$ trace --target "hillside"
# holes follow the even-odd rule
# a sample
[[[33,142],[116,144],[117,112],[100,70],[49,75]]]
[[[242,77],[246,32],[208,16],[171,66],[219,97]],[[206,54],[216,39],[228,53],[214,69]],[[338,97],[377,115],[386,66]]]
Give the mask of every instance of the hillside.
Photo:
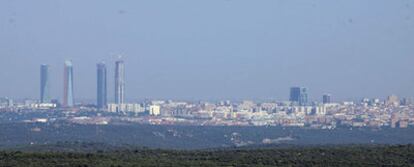
[[[0,166],[37,166],[41,167],[50,166],[130,166],[212,166],[260,166],[264,167],[269,166],[349,166],[412,166],[414,163],[414,146],[410,145],[396,145],[394,146],[342,146],[320,147],[290,148],[254,149],[195,150],[189,151],[165,150],[139,149],[118,150],[98,151],[86,153],[78,152],[44,152],[22,151],[6,151],[0,152]]]

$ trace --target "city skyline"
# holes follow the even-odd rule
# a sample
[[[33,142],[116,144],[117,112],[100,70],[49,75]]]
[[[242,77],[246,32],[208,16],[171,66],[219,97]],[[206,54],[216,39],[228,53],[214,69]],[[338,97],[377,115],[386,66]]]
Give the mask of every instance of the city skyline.
[[[414,164],[414,18],[414,0],[348,0],[338,1],[320,0],[302,1],[280,0],[209,0],[205,1],[185,0],[139,0],[113,1],[91,0],[46,0],[38,1],[16,0],[0,0],[0,114],[0,166],[161,166],[165,164],[172,166],[288,166],[292,165],[313,166],[356,166],[360,165],[399,166]]]
[[[403,97],[414,97],[414,65],[414,49],[411,45],[414,41],[414,1],[362,1],[352,0],[339,3],[319,1],[302,2],[265,0],[258,3],[252,3],[246,0],[234,1],[212,1],[198,2],[187,0],[180,2],[166,2],[162,5],[152,1],[122,2],[111,3],[94,0],[86,2],[76,0],[68,2],[55,1],[31,2],[18,0],[0,2],[0,27],[0,47],[0,78],[5,81],[0,88],[0,95],[15,98],[39,98],[38,64],[51,64],[50,75],[53,79],[50,95],[59,99],[63,98],[61,89],[64,80],[53,78],[62,74],[61,62],[69,58],[76,64],[75,77],[75,98],[96,99],[96,80],[96,63],[100,61],[114,62],[119,54],[124,55],[123,60],[129,64],[125,70],[127,87],[126,99],[162,98],[169,99],[274,99],[287,100],[290,86],[299,85],[309,88],[309,99],[318,100],[326,92],[332,93],[336,100],[349,100],[367,97],[384,97],[393,94]],[[115,83],[111,81],[108,85],[108,94],[113,95]],[[114,64],[110,62],[107,66],[110,77],[114,74]],[[24,6],[32,6],[29,10]]]
[[[97,109],[106,109],[108,104],[107,97],[107,70],[105,62],[101,62],[96,64],[96,94],[96,105]],[[311,101],[312,102],[320,102],[323,104],[328,104],[333,102],[331,94],[325,93],[322,95],[321,99],[317,99],[309,101],[308,94],[308,88],[304,87],[299,87],[295,86],[290,88],[289,101],[297,105],[301,106],[305,106],[312,105]],[[114,77],[115,85],[114,104],[118,105],[128,103],[130,101],[126,101],[124,96],[125,86],[125,71],[124,61],[119,58],[119,59],[115,61],[115,73]],[[64,98],[62,102],[64,106],[69,107],[73,107],[75,104],[75,99],[73,96],[74,89],[73,88],[73,66],[72,61],[66,60],[64,64]],[[49,76],[49,65],[45,64],[40,64],[40,94],[39,103],[49,103],[53,100],[58,100],[55,98],[51,98],[49,94],[50,85]],[[387,99],[388,101],[390,97],[397,98],[399,97],[394,94],[382,98]],[[410,99],[413,97],[404,97],[398,102],[404,103],[404,100]],[[358,99],[364,101],[368,98],[366,97],[362,98],[364,99]],[[375,99],[379,99],[377,96],[369,100]],[[166,100],[168,99],[162,98],[158,100]],[[255,100],[253,99],[241,99],[244,100]],[[284,101],[280,99],[276,101]],[[191,100],[190,98],[185,100]],[[214,100],[220,100],[219,98]],[[229,99],[223,99],[226,100],[231,100]],[[148,98],[145,99],[149,100]]]

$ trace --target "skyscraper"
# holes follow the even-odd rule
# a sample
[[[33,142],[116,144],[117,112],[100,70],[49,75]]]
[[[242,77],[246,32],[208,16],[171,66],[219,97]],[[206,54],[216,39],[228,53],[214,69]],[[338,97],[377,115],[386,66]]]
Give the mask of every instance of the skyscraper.
[[[327,104],[331,103],[331,95],[329,94],[324,94],[323,97],[323,104]]]
[[[292,102],[295,102],[302,106],[308,105],[308,98],[307,89],[303,87],[292,87],[290,90],[290,99],[288,99]]]
[[[74,106],[74,102],[73,91],[74,93],[73,86],[73,66],[71,61],[65,61],[64,68],[64,89],[63,106],[66,107],[72,107]]]
[[[117,60],[115,66],[116,64],[115,73],[115,103],[118,104],[122,104],[124,103],[125,79],[125,71],[124,62],[121,60]]]
[[[106,65],[103,63],[98,63],[97,66],[97,107],[98,109],[102,109],[106,108],[107,102],[107,72]]]
[[[49,66],[45,64],[42,64],[40,68],[40,103],[49,103],[50,101],[50,91],[49,70]]]

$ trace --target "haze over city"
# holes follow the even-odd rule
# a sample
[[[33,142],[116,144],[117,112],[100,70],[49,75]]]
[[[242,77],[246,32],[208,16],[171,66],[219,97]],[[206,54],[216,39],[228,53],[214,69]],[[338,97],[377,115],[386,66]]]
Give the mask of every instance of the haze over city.
[[[124,0],[120,1],[86,0],[0,0],[0,166],[46,167],[51,166],[212,166],[258,166],[262,167],[285,166],[327,166],[331,167],[366,166],[414,166],[414,0],[168,0]]]
[[[248,0],[176,1],[120,1],[115,3],[107,1],[74,1],[48,0],[28,2],[22,0],[0,1],[0,77],[3,81],[0,90],[0,95],[15,98],[39,98],[39,65],[44,64],[50,65],[51,97],[61,100],[63,95],[63,65],[65,60],[72,60],[74,68],[74,95],[76,99],[94,99],[96,95],[96,64],[103,61],[108,65],[108,96],[111,101],[114,95],[113,89],[114,63],[120,54],[125,62],[126,98],[131,100],[148,98],[197,100],[202,99],[267,99],[288,100],[290,86],[307,86],[310,99],[320,101],[323,93],[331,93],[335,100],[359,99],[363,97],[386,97],[393,94],[403,97],[414,97],[414,65],[414,16],[414,1],[393,1],[379,0],[359,1],[355,0],[334,2],[317,0],[303,2],[295,1],[279,1],[265,0],[252,3]]]

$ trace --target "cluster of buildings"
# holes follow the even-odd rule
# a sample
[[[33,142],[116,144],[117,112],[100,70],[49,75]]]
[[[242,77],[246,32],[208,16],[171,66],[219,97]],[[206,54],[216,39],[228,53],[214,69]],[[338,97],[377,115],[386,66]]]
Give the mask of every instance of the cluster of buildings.
[[[65,61],[64,65],[63,98],[61,103],[57,100],[52,100],[50,94],[50,78],[49,65],[43,64],[40,69],[40,97],[38,106],[47,106],[67,108],[75,108],[74,88],[73,84],[74,80],[73,67],[72,61]],[[121,111],[126,108],[124,104],[125,102],[125,68],[124,63],[121,59],[115,62],[115,98],[114,100],[115,104],[110,104],[111,108],[115,107],[115,111]],[[102,62],[97,64],[97,82],[96,86],[97,90],[96,103],[96,108],[99,110],[105,110],[108,108],[107,95],[107,71],[106,64]]]
[[[125,68],[123,60],[117,60],[115,64],[115,73],[114,78],[115,86],[114,103],[108,103],[107,96],[107,69],[104,63],[97,63],[96,89],[97,95],[95,104],[75,104],[73,81],[74,83],[73,66],[72,61],[65,61],[64,66],[64,73],[63,98],[61,103],[57,100],[53,100],[50,95],[50,88],[49,65],[41,65],[40,72],[40,100],[27,100],[16,102],[8,98],[0,98],[0,111],[19,111],[24,110],[34,111],[38,110],[68,111],[82,111],[78,113],[91,111],[105,114],[94,117],[81,115],[70,118],[73,123],[89,123],[94,121],[108,123],[121,121],[126,122],[149,124],[172,124],[195,125],[224,126],[270,126],[303,127],[326,129],[332,129],[338,127],[370,127],[377,128],[381,127],[404,128],[414,124],[414,106],[411,98],[400,99],[393,95],[384,100],[365,98],[357,102],[332,102],[330,94],[324,94],[321,102],[309,101],[307,87],[290,87],[289,101],[278,102],[274,101],[261,102],[247,101],[241,101],[233,102],[229,101],[209,102],[180,102],[168,100],[164,101],[146,101],[138,103],[126,103],[125,98]]]
[[[118,122],[142,124],[167,125],[186,125],[209,126],[272,126],[295,127],[322,129],[333,129],[339,127],[353,127],[357,128],[364,127],[379,128],[383,127],[400,128],[405,128],[414,125],[414,107],[412,99],[408,98],[400,99],[396,96],[390,96],[384,100],[365,98],[357,102],[349,101],[345,101],[336,103],[329,100],[330,96],[324,94],[322,102],[308,102],[305,100],[307,95],[306,90],[296,95],[296,91],[292,91],[291,95],[292,101],[283,101],[279,102],[273,101],[256,102],[252,101],[241,101],[233,102],[229,101],[209,102],[204,102],[200,101],[196,102],[164,100],[150,101],[146,101],[138,103],[108,104],[106,110],[99,110],[95,105],[78,105],[74,107],[76,112],[65,107],[61,107],[51,106],[46,103],[37,103],[36,101],[26,100],[23,102],[14,102],[10,99],[6,98],[0,98],[0,111],[20,111],[25,110],[29,112],[42,111],[68,111],[72,113],[69,117],[63,117],[55,120],[67,120],[72,123],[93,124],[109,124]],[[84,115],[84,113],[96,113],[100,114]]]

